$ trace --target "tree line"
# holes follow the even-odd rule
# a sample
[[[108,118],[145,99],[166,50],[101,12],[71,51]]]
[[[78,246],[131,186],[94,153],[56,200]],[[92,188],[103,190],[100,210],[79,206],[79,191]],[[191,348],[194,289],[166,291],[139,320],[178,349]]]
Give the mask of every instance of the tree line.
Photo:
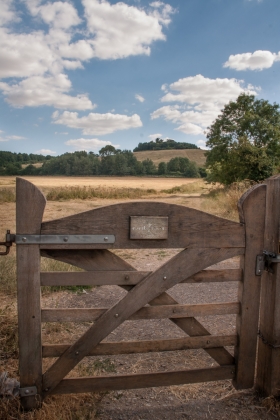
[[[96,175],[119,176],[129,176],[127,175],[142,176],[147,175],[176,176],[196,178],[206,175],[205,169],[199,167],[187,158],[176,157],[167,162],[159,162],[158,168],[150,158],[139,162],[132,152],[128,150],[119,150],[109,145],[102,148],[98,154],[91,152],[79,151],[45,159],[41,167],[36,167],[31,163],[22,169],[20,162],[16,162],[13,164],[8,163],[0,167],[0,175],[34,175],[38,176],[51,175],[78,176],[92,176]]]
[[[161,150],[180,149],[200,149],[194,144],[183,142],[176,142],[175,140],[169,139],[165,140],[158,138],[157,137],[155,141],[154,141],[139,143],[137,147],[133,149],[133,152],[152,150]]]

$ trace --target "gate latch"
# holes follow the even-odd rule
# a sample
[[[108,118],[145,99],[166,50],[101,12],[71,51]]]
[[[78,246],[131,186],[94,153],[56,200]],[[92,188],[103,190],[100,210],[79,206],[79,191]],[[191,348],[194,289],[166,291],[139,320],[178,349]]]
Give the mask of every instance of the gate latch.
[[[265,270],[269,272],[273,273],[273,269],[272,264],[275,263],[280,263],[280,254],[277,254],[269,251],[263,250],[263,254],[257,255],[256,260],[256,268],[255,272],[256,276],[261,276],[263,271]]]
[[[6,239],[6,241],[4,242],[0,242],[0,246],[5,246],[7,250],[0,252],[0,256],[3,255],[7,255],[9,253],[10,249],[10,248],[15,240],[15,235],[10,233],[10,230],[7,230]]]

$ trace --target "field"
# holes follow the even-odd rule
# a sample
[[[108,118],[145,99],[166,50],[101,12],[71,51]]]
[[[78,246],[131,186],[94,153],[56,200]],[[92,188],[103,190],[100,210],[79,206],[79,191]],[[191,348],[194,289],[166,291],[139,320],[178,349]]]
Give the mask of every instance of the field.
[[[18,410],[17,400],[0,400],[0,420],[52,420],[57,418],[61,420],[137,420],[141,419],[152,420],[171,419],[182,420],[186,418],[197,420],[204,418],[233,420],[241,418],[251,420],[274,419],[280,414],[277,403],[274,399],[260,399],[252,390],[236,392],[229,381],[218,382],[137,390],[48,397],[41,410],[23,415]],[[66,191],[72,188],[74,192],[84,187],[106,192],[108,198],[94,197],[92,199],[48,200],[43,220],[49,220],[92,209],[100,206],[132,200],[123,196],[123,190],[141,190],[142,194],[136,200],[150,200],[178,204],[202,210],[234,220],[238,219],[236,204],[238,198],[247,189],[246,184],[225,190],[205,184],[202,180],[147,178],[100,178],[28,177],[30,181],[41,187],[47,194],[55,190]],[[201,350],[159,353],[97,357],[86,358],[72,371],[72,376],[101,375],[145,372],[209,366],[213,361]],[[16,306],[15,245],[8,257],[0,257],[0,341],[2,345],[0,352],[0,372],[7,371],[11,377],[17,377],[18,373],[17,357]],[[42,307],[88,307],[113,305],[124,295],[124,291],[114,286],[106,286],[91,288],[73,288],[69,290],[42,288]],[[130,321],[130,327],[127,322],[108,337],[110,341],[174,338],[181,336],[178,331],[170,328],[169,321],[156,321],[151,326],[148,321]],[[183,303],[226,301],[237,294],[236,285],[223,287],[214,283],[211,288],[207,285],[180,285],[173,290],[172,296]],[[179,250],[117,250],[115,253],[139,270],[154,270],[173,256]],[[43,323],[42,328],[44,343],[60,343],[72,341],[88,328],[88,323]],[[6,228],[15,233],[15,202],[1,202],[0,207],[0,233],[3,241]],[[218,326],[224,335],[233,330],[235,323],[234,316],[229,316],[217,323],[210,319],[208,327],[214,331]],[[42,271],[61,271],[76,270],[72,266],[42,257]],[[7,190],[15,187],[15,177],[2,177],[0,181],[0,188]],[[238,267],[238,257],[226,263],[232,268]],[[45,359],[44,368],[53,360]],[[110,191],[114,191],[114,198],[110,198]],[[147,190],[154,190],[151,194]]]
[[[60,176],[38,177],[26,176],[24,178],[33,183],[40,188],[46,189],[51,188],[64,187],[83,186],[95,188],[99,187],[108,188],[130,188],[151,189],[160,190],[168,188],[172,188],[178,185],[187,185],[196,182],[198,179],[182,178],[166,178],[136,177],[70,177]],[[0,187],[10,187],[15,185],[15,176],[10,176],[8,177],[0,177]]]
[[[177,157],[185,157],[194,162],[199,166],[204,166],[206,160],[205,155],[205,151],[200,149],[187,149],[177,150],[159,150],[147,151],[133,152],[138,161],[142,161],[146,159],[150,159],[154,162],[156,166],[161,162],[167,162],[171,159]]]

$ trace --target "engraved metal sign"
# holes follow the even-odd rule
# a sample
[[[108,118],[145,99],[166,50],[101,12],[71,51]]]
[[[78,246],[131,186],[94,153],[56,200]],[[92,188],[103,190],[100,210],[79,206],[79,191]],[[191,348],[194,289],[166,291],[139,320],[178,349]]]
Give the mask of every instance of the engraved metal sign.
[[[130,239],[168,239],[168,217],[161,217],[139,216],[130,216]]]

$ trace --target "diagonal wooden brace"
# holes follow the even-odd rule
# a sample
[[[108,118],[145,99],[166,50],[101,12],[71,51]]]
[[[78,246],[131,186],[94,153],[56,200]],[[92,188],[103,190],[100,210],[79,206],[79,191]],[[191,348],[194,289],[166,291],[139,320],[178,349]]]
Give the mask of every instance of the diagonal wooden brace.
[[[185,249],[139,283],[122,299],[105,313],[77,341],[69,348],[63,354],[46,372],[43,377],[43,388],[45,393],[51,392],[58,384],[89,352],[94,347],[98,344],[131,315],[158,296],[184,279],[191,276],[209,266],[224,260],[243,253],[245,249],[233,248],[214,248],[212,249],[206,248],[200,249]]]

